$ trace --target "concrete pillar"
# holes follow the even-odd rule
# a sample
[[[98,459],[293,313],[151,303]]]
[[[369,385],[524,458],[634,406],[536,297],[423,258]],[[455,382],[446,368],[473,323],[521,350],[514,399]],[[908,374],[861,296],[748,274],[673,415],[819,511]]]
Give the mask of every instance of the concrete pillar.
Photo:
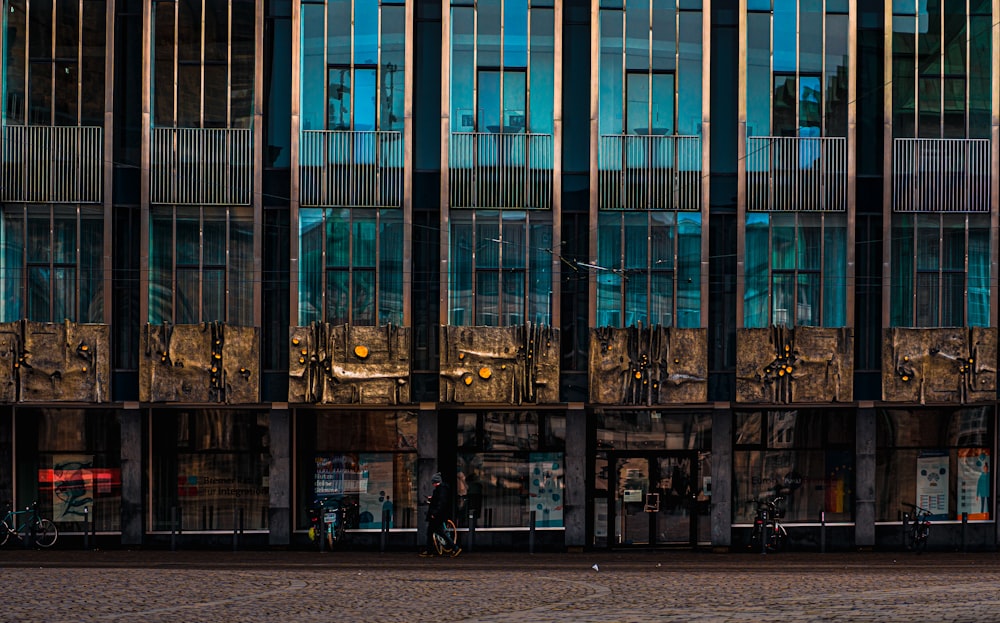
[[[289,410],[285,404],[283,408],[272,408],[269,415],[270,462],[269,469],[269,510],[268,515],[269,545],[282,546],[290,544],[292,529],[291,519],[292,481],[291,458],[291,419]]]
[[[855,498],[855,546],[859,548],[869,548],[875,546],[875,493],[876,471],[876,417],[873,402],[860,402],[856,418]]]
[[[121,415],[121,535],[122,545],[139,545],[143,544],[145,519],[143,491],[143,447],[144,411],[138,408],[138,403],[127,403]]]
[[[565,471],[564,508],[564,545],[568,548],[584,547],[586,543],[587,495],[586,483],[587,461],[587,418],[582,403],[571,403],[566,413],[566,418],[564,466]]]
[[[733,417],[729,403],[718,403],[712,414],[712,490],[711,513],[711,542],[713,547],[728,548],[732,543],[732,519],[733,513],[732,504],[733,446],[732,439]]]
[[[431,479],[434,473],[439,471],[438,460],[438,415],[434,403],[421,404],[418,414],[417,429],[417,503],[417,543],[422,548],[424,544],[424,537],[427,528],[426,513],[426,498],[431,492],[432,488]]]

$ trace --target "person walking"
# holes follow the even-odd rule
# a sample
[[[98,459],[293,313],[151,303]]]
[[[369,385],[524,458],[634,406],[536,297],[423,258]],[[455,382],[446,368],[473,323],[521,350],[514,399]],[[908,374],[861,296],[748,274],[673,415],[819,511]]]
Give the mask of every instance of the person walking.
[[[419,553],[423,557],[433,556],[435,551],[434,540],[436,534],[442,537],[445,543],[445,549],[453,557],[458,556],[462,550],[452,541],[450,536],[444,528],[446,520],[450,518],[451,503],[450,494],[450,488],[443,480],[441,473],[437,472],[432,477],[433,492],[429,498],[429,506],[427,514],[427,527],[425,549]]]

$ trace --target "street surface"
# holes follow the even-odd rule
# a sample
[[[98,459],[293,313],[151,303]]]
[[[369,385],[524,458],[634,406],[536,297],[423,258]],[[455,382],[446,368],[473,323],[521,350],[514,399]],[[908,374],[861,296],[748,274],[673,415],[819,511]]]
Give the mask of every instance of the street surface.
[[[284,622],[436,622],[453,621],[501,623],[685,621],[690,622],[745,622],[896,621],[900,622],[1000,622],[1000,555],[993,553],[946,554],[862,553],[786,553],[774,555],[655,551],[543,554],[479,551],[456,558],[421,559],[413,553],[310,552],[33,551],[0,548],[0,621],[7,622]]]

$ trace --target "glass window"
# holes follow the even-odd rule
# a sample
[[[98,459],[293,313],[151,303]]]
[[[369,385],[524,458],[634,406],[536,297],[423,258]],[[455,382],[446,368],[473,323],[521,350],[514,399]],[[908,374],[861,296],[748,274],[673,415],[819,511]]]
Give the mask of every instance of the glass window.
[[[470,513],[476,518],[478,528],[529,527],[530,512],[536,513],[536,527],[563,527],[565,476],[564,469],[565,417],[528,412],[458,413],[457,420],[457,441],[459,450],[456,469],[456,499],[458,526],[467,526]]]
[[[417,415],[411,412],[367,411],[368,412],[296,413],[296,442],[299,479],[296,485],[296,529],[306,529],[309,524],[307,509],[318,499],[328,496],[345,496],[358,511],[350,514],[348,529],[382,529],[384,513],[388,511],[392,528],[416,528],[417,522],[418,498],[416,484],[416,465]]]
[[[992,519],[992,449],[994,445],[995,418],[992,407],[971,407],[954,409],[881,409],[877,411],[876,498],[876,521],[898,521],[902,512],[912,512],[906,504],[915,504],[930,511],[932,519],[957,520],[966,512],[970,521]]]
[[[65,320],[88,323],[103,322],[103,209],[96,206],[9,206],[3,210],[3,219],[0,223],[0,267],[3,277],[0,281],[0,318],[5,322],[26,319],[42,322],[61,322]]]
[[[231,533],[242,517],[242,526],[248,530],[266,530],[268,526],[270,449],[268,443],[269,418],[266,412],[219,410],[201,410],[192,412],[153,412],[151,419],[151,479],[153,530],[165,531],[173,529],[172,518],[175,508],[180,522],[179,529],[186,531],[225,531]]]
[[[595,412],[596,422],[596,443],[599,451],[656,450],[711,450],[711,415],[707,413],[686,413],[651,411],[621,411],[599,410]]]
[[[121,438],[119,412],[96,409],[20,409],[16,416],[18,459],[18,507],[23,507],[37,501],[41,515],[52,519],[61,532],[82,532],[86,526],[101,531],[120,531],[121,505]]]
[[[794,410],[737,413],[733,467],[734,523],[748,523],[753,520],[756,500],[780,496],[785,498],[786,520],[790,522],[816,522],[821,512],[825,512],[827,521],[854,521],[855,451],[854,447],[855,415],[853,411]]]

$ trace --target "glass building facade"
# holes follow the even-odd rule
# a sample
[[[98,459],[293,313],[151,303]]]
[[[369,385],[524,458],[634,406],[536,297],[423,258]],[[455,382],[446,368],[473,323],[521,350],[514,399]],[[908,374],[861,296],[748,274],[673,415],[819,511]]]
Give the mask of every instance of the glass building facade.
[[[72,546],[95,527],[103,547],[162,545],[179,533],[193,544],[228,546],[235,530],[247,546],[311,548],[311,512],[333,497],[345,504],[352,547],[408,549],[423,543],[425,500],[437,471],[451,484],[459,539],[484,549],[748,548],[756,500],[781,496],[792,549],[901,548],[901,515],[913,504],[930,510],[936,526],[930,547],[993,549],[999,541],[992,459],[997,452],[997,235],[1000,225],[1000,143],[992,121],[1000,112],[996,3],[974,0],[336,0],[166,2],[159,0],[5,0],[0,40],[0,351],[0,393],[0,498],[18,506],[37,501]]]

